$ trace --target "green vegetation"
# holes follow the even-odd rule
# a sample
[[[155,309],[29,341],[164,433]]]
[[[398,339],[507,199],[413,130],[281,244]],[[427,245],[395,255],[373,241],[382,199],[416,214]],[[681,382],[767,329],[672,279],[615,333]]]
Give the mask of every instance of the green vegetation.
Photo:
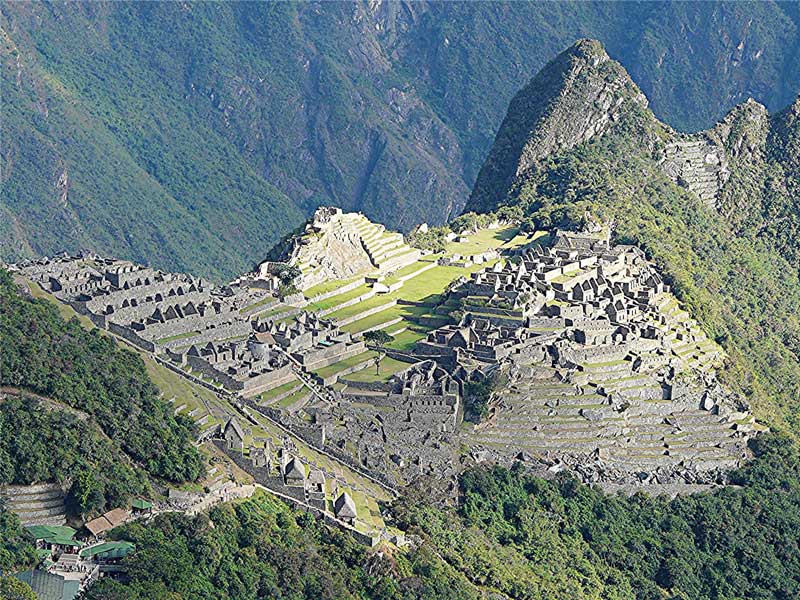
[[[0,359],[0,385],[16,387],[40,394],[90,415],[109,438],[116,440],[130,457],[152,475],[177,482],[197,479],[202,469],[202,460],[191,444],[194,428],[190,420],[180,416],[174,417],[168,404],[159,398],[159,392],[148,376],[143,361],[136,353],[120,348],[112,338],[95,331],[86,331],[75,318],[65,322],[54,305],[44,300],[26,298],[20,295],[8,272],[0,270]]]
[[[10,576],[4,577],[0,575],[0,597],[4,600],[37,600],[37,596],[27,584]]]
[[[800,592],[800,454],[794,442],[776,434],[764,434],[752,442],[756,460],[734,475],[734,482],[742,487],[675,498],[607,495],[565,477],[550,481],[526,475],[522,469],[509,471],[499,467],[467,471],[461,478],[461,501],[458,514],[431,507],[426,498],[406,499],[397,507],[402,524],[423,535],[450,565],[473,581],[517,599],[559,598],[605,600],[683,600],[795,598]]]
[[[378,356],[377,352],[369,350],[359,354],[312,371],[314,373],[321,378],[325,379],[348,368],[353,367],[368,360],[375,358]]]
[[[317,296],[328,293],[362,279],[361,277],[345,280],[332,280],[323,282],[304,291],[304,296],[310,300]]]
[[[109,578],[101,578],[86,594],[87,600],[149,600],[157,598],[190,598],[194,600],[255,600],[260,597],[281,600],[412,600],[477,600],[479,594],[463,577],[424,548],[406,553],[396,552],[386,558],[357,544],[348,534],[322,525],[309,514],[294,512],[280,501],[262,492],[246,502],[217,506],[209,514],[191,518],[176,514],[159,515],[149,527],[134,523],[115,530],[115,534],[136,543],[136,552],[124,560],[131,582],[122,585]]]
[[[36,551],[33,545],[33,540],[22,527],[16,515],[6,508],[5,500],[0,497],[0,571],[4,573],[23,570],[35,564],[36,558]],[[0,591],[4,589],[0,585]]]
[[[262,492],[244,502],[217,506],[207,516],[159,515],[150,525],[130,524],[117,529],[113,536],[133,542],[137,551],[125,559],[131,580],[124,585],[103,577],[87,594],[88,599],[212,598],[245,600],[258,598],[463,599],[485,598],[496,592],[515,600],[561,599],[582,600],[697,600],[793,598],[800,594],[800,451],[791,439],[777,434],[765,434],[751,442],[755,460],[733,475],[734,487],[670,499],[666,497],[607,495],[563,475],[551,481],[526,474],[522,468],[475,468],[462,474],[458,509],[435,507],[428,491],[413,492],[393,504],[399,525],[422,538],[420,544],[402,552],[384,548],[377,552],[356,544],[347,534],[325,526],[307,514],[294,512],[280,501]],[[373,510],[371,506],[359,504],[359,511]]]
[[[369,344],[373,345],[382,346],[386,345],[390,343],[394,340],[393,336],[382,330],[377,330],[373,331],[369,331],[364,334],[364,340]]]
[[[397,360],[383,354],[376,358],[376,363],[369,365],[363,369],[345,376],[344,379],[361,382],[383,382],[387,381],[396,373],[410,367],[409,363]]]
[[[0,402],[0,432],[10,432],[0,436],[0,484],[14,484],[27,485],[42,482],[71,483],[67,497],[67,508],[73,515],[88,515],[124,505],[133,494],[151,494],[149,483],[143,473],[132,465],[120,448],[118,443],[108,438],[87,420],[74,414],[64,407],[49,407],[32,398],[20,398],[11,396]]]
[[[418,341],[426,337],[426,333],[422,331],[410,328],[408,328],[403,331],[394,335],[394,341],[388,344],[387,347],[397,350],[403,351],[407,351],[412,349]]]
[[[271,245],[320,204],[336,204],[405,231],[420,222],[442,223],[459,207],[472,185],[511,96],[547,60],[582,36],[597,37],[634,73],[658,114],[682,131],[708,126],[729,108],[731,99],[753,95],[775,110],[783,107],[797,90],[797,12],[791,3],[755,2],[718,3],[447,3],[418,6],[412,15],[401,11],[377,28],[379,14],[353,19],[351,4],[264,3],[112,3],[102,12],[91,5],[7,2],[2,5],[5,32],[2,77],[4,108],[3,198],[0,202],[0,255],[4,258],[87,248],[161,267],[221,278],[243,272],[262,259]],[[686,30],[704,41],[702,52],[686,40]],[[414,109],[398,121],[396,110]],[[737,48],[746,30],[746,47]],[[367,54],[350,50],[363,45]]]

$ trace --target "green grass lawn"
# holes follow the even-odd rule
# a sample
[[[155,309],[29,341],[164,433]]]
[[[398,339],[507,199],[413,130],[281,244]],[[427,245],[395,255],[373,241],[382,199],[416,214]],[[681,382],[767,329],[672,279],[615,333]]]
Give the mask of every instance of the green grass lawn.
[[[396,360],[386,355],[381,361],[378,369],[372,364],[361,370],[343,377],[347,380],[361,382],[383,382],[387,381],[396,373],[404,370],[410,367],[411,363]]]
[[[383,283],[390,285],[397,282],[403,277],[405,277],[431,264],[430,260],[421,259],[396,271],[386,278]]]
[[[310,394],[309,390],[303,386],[295,392],[277,402],[274,406],[280,409],[286,409],[288,408]]]
[[[447,254],[457,254],[468,255],[480,253],[494,248],[498,248],[518,238],[519,229],[515,225],[501,229],[483,229],[474,234],[467,235],[468,242],[452,242],[448,244],[446,250]]]
[[[306,290],[303,292],[306,299],[312,299],[317,296],[324,294],[345,286],[353,282],[363,278],[363,276],[359,276],[344,280],[334,280],[323,282]]]
[[[392,294],[386,294],[382,295],[377,295],[355,304],[338,310],[325,317],[337,321],[352,317],[367,310],[381,306],[391,302],[394,299]]]
[[[366,284],[362,284],[352,290],[332,296],[326,299],[316,302],[311,303],[307,305],[306,310],[313,311],[320,311],[329,309],[358,297],[370,291],[371,287]]]
[[[280,395],[287,392],[295,387],[300,383],[296,378],[295,379],[270,390],[268,390],[259,395],[258,398],[260,401],[267,402]]]
[[[356,365],[364,361],[377,356],[376,352],[369,350],[333,364],[312,371],[321,378],[327,378],[348,368]]]
[[[411,350],[418,341],[426,337],[426,332],[419,330],[410,328],[394,336],[394,340],[387,345],[390,348],[401,351],[406,351]]]
[[[344,326],[342,330],[350,333],[357,334],[372,328],[391,321],[399,317],[404,319],[403,321],[391,326],[390,329],[398,329],[404,326],[408,327],[412,325],[416,325],[416,318],[423,316],[430,315],[430,309],[425,307],[402,305],[395,305],[384,310]]]

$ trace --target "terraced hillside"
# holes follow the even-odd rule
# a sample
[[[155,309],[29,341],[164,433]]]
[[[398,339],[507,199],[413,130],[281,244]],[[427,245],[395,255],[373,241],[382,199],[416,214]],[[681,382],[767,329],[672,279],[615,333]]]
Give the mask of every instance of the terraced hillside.
[[[448,236],[442,252],[420,251],[359,215],[321,208],[308,228],[287,246],[286,262],[273,261],[223,287],[110,259],[70,257],[17,267],[98,324],[139,347],[148,359],[148,369],[176,413],[196,422],[201,442],[210,440],[246,472],[279,494],[324,511],[345,492],[360,507],[390,496],[422,475],[452,486],[464,456],[503,463],[520,460],[545,471],[573,470],[585,481],[607,484],[724,484],[728,471],[747,457],[746,440],[757,428],[744,401],[724,388],[715,377],[725,355],[674,298],[668,285],[637,247],[611,245],[607,227],[590,232],[523,233],[517,224],[496,222]],[[354,530],[374,538],[391,537],[377,510],[365,510]],[[282,274],[293,267],[304,293],[286,293]],[[464,415],[485,417],[479,425],[461,424]]]
[[[327,283],[353,279],[364,275],[389,273],[415,262],[420,257],[420,252],[406,244],[402,234],[388,231],[384,226],[372,222],[360,213],[343,213],[340,209],[324,207],[317,210],[312,221],[307,225],[303,234],[292,238],[285,246],[283,252],[284,263],[300,270],[299,287],[304,290],[311,288],[322,290]],[[266,261],[259,266],[259,276],[268,276],[277,264]]]
[[[177,368],[161,358],[133,345],[144,361],[148,374],[159,389],[161,398],[170,404],[174,413],[192,420],[197,426],[199,448],[211,458],[211,463],[195,484],[181,486],[182,492],[199,500],[203,487],[213,493],[236,481],[252,480],[246,473],[227,459],[208,440],[217,435],[233,417],[245,423],[246,437],[243,441],[243,458],[246,466],[255,447],[263,450],[266,443],[275,455],[295,455],[309,472],[316,471],[324,474],[323,505],[330,508],[338,495],[346,490],[358,507],[358,518],[352,527],[369,538],[390,538],[399,532],[384,522],[378,503],[391,499],[391,492],[343,463],[321,452],[268,416],[243,406],[237,399],[201,373]],[[297,378],[264,394],[262,401],[265,407],[277,402],[277,407],[290,406],[298,401],[307,401],[313,395]],[[27,281],[26,286],[35,297],[55,303],[64,317],[78,319],[84,328],[100,333],[92,321],[32,281]],[[63,522],[53,508],[55,504],[54,492],[47,487],[47,515],[32,513],[27,501],[20,504],[19,509],[22,516],[38,523],[44,515]],[[41,498],[32,498],[38,512]],[[307,499],[296,506],[304,507]],[[290,496],[284,499],[298,502]],[[274,476],[278,478],[282,475],[277,471]],[[20,499],[28,499],[28,493]]]
[[[43,483],[28,486],[10,485],[0,487],[0,496],[7,500],[6,508],[17,515],[23,525],[53,525],[58,526],[66,523],[67,513],[64,491],[59,484],[51,483]]]

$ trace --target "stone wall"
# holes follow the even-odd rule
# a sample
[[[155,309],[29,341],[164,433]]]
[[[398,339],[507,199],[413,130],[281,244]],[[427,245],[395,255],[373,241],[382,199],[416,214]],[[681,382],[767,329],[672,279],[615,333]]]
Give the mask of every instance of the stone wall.
[[[151,341],[143,338],[136,332],[129,328],[110,321],[108,320],[107,325],[108,330],[116,335],[125,339],[135,345],[149,352],[155,352],[156,348],[155,344]]]
[[[362,352],[366,349],[363,341],[349,343],[343,342],[337,343],[327,347],[323,347],[300,354],[293,355],[293,357],[307,369],[319,369]]]

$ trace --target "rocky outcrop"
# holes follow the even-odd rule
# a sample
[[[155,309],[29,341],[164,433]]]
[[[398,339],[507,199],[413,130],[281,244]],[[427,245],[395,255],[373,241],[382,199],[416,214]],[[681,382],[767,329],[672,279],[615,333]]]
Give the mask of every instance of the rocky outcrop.
[[[470,209],[486,208],[504,197],[515,181],[523,178],[547,157],[572,148],[612,129],[622,113],[633,105],[647,107],[647,100],[620,64],[610,58],[600,43],[593,40],[580,40],[545,66],[511,101],[507,115],[500,128],[490,155],[480,172],[468,205]]]

